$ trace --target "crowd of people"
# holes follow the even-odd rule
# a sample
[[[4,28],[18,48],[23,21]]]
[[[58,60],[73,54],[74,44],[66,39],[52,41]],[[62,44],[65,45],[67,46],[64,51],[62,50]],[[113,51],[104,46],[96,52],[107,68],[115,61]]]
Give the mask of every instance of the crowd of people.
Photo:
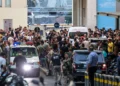
[[[22,45],[35,45],[38,51],[40,60],[40,65],[41,63],[42,67],[46,67],[50,70],[48,71],[52,71],[51,66],[51,62],[54,67],[54,69],[55,73],[59,73],[62,72],[66,75],[71,73],[72,61],[73,50],[85,49],[89,49],[89,46],[91,46],[91,44],[89,40],[89,38],[105,38],[108,40],[104,41],[99,41],[97,44],[97,48],[94,49],[101,50],[102,50],[103,54],[105,59],[108,59],[117,58],[120,51],[120,30],[117,29],[115,30],[110,29],[106,30],[105,28],[99,29],[96,26],[94,32],[93,30],[89,28],[88,30],[89,30],[88,34],[83,34],[85,35],[80,36],[76,33],[74,37],[74,42],[71,43],[70,41],[70,37],[68,37],[68,33],[67,29],[60,30],[60,32],[54,31],[56,30],[51,30],[47,36],[46,35],[46,40],[43,40],[39,32],[37,32],[33,30],[28,30],[27,27],[21,28],[23,27],[19,27],[15,29],[13,29],[9,28],[9,31],[4,34],[1,34],[0,37],[0,48],[1,46],[0,52],[8,50],[10,46],[15,44]],[[58,81],[60,85],[61,79]],[[57,80],[56,83],[57,85]],[[62,64],[62,68],[61,66]]]

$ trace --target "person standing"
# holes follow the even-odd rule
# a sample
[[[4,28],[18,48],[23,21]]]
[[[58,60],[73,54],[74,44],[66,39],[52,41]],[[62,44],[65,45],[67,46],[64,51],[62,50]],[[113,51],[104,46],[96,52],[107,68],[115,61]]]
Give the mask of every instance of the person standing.
[[[118,54],[117,63],[118,75],[119,77],[120,75],[120,51]]]
[[[23,56],[21,51],[19,51],[18,54],[18,56],[16,56],[13,62],[13,65],[17,64],[16,65],[17,75],[21,76],[22,74],[23,76],[23,72],[21,71],[24,65],[27,61],[25,57]]]
[[[53,66],[55,77],[55,85],[57,85],[57,84],[61,85],[61,71],[60,73],[61,69],[60,67],[61,65],[61,57],[58,51],[56,49],[56,52],[55,50],[51,59]],[[59,74],[59,78],[58,76]]]
[[[73,59],[70,58],[68,53],[65,53],[65,58],[62,63],[61,66],[61,72],[62,72],[64,77],[64,81],[63,86],[67,86],[68,79],[68,77],[69,79],[72,74],[72,61],[71,60]]]
[[[5,53],[2,52],[0,55],[0,77],[2,73],[2,72],[6,70],[6,64]]]
[[[97,70],[98,56],[98,54],[97,53],[92,50],[94,50],[93,46],[89,46],[91,47],[89,48],[90,54],[88,56],[87,66],[87,70],[90,82],[90,86],[94,86],[94,75]]]
[[[89,49],[90,43],[90,42],[87,37],[86,40],[83,41],[83,43],[85,48]]]

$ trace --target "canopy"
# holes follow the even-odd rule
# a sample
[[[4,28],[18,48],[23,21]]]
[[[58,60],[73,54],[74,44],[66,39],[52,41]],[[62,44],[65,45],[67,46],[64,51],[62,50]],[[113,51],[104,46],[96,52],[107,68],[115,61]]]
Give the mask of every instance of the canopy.
[[[120,12],[97,12],[98,15],[102,15],[115,17],[118,18],[120,18]]]

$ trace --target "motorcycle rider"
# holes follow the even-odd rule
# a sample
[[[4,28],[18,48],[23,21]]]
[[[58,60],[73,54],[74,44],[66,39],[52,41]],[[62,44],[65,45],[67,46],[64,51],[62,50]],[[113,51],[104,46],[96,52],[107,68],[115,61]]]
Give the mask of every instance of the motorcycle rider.
[[[118,54],[117,63],[118,75],[119,77],[120,75],[120,51]]]
[[[27,62],[26,58],[22,55],[22,51],[19,51],[18,54],[18,56],[16,56],[13,62],[13,65],[17,64],[16,65],[17,75],[21,76],[22,75],[23,75],[22,71],[21,71],[23,67],[23,65]]]

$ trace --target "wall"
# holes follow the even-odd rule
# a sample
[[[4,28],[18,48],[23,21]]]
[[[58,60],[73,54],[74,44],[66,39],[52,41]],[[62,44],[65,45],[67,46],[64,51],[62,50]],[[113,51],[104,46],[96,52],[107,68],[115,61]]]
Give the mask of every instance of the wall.
[[[100,27],[100,29],[104,27],[106,28],[104,29],[110,29],[108,28],[115,29],[116,29],[116,19],[114,17],[110,17],[101,15],[98,15],[97,18],[97,25],[99,29]],[[100,12],[116,12],[116,0],[98,0],[97,5],[97,11]]]
[[[6,19],[12,19],[13,21],[13,26],[12,24],[13,28],[16,28],[20,25],[24,27],[25,26],[27,26],[27,0],[11,0],[11,7],[7,8],[9,7],[5,7],[5,0],[2,1],[3,7],[0,8],[0,29],[4,29],[4,24],[3,20]]]
[[[96,3],[97,0],[87,0],[87,4],[86,7],[87,5],[86,15],[87,19],[86,20],[86,25],[89,29],[90,28],[94,30],[94,28],[96,25],[96,12],[97,14],[96,9],[96,5],[97,1]]]
[[[73,2],[73,26],[85,26],[89,28],[94,29],[94,28],[96,25],[96,0],[73,0],[74,4]]]
[[[116,12],[120,12],[120,2],[116,2]]]

